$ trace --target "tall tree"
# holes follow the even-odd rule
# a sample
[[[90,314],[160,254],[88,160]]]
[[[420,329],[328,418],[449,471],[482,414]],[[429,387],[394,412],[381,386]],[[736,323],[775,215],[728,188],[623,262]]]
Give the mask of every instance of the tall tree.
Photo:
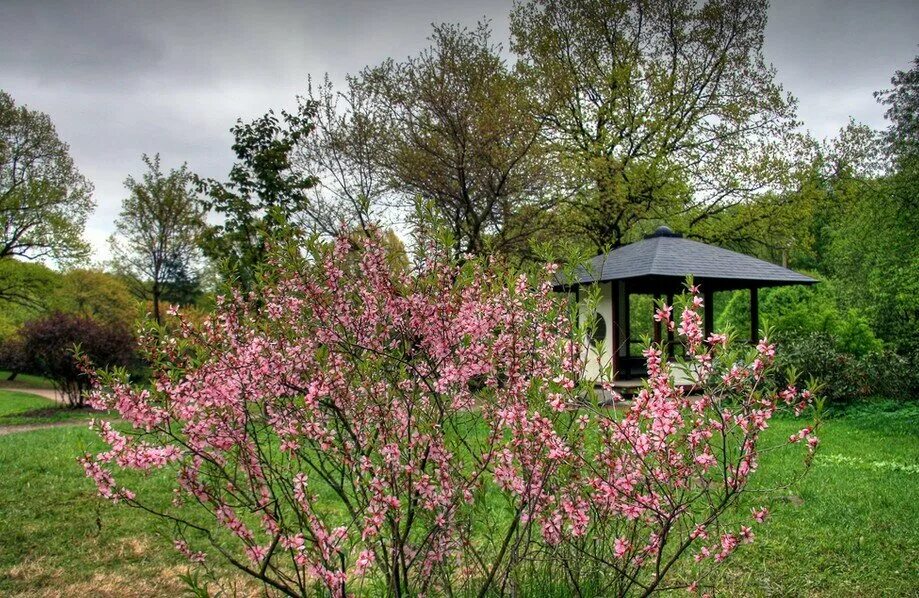
[[[51,312],[70,313],[104,322],[122,324],[130,328],[138,317],[143,315],[141,303],[132,295],[130,287],[121,277],[101,270],[85,269],[72,269],[60,275],[53,290],[48,293],[47,310]]]
[[[919,55],[913,58],[912,68],[907,71],[897,70],[891,80],[892,88],[875,92],[875,98],[888,109],[885,114],[890,123],[885,135],[890,154],[902,162],[908,160],[919,160]]]
[[[516,5],[511,16],[512,48],[521,58],[521,71],[540,100],[542,117],[549,131],[555,156],[568,174],[567,217],[577,235],[586,238],[597,249],[628,242],[628,234],[643,222],[678,218],[690,229],[701,221],[765,191],[778,191],[795,181],[790,167],[796,140],[795,103],[774,80],[774,69],[765,62],[762,51],[767,7],[766,0],[622,0],[528,0]]]
[[[198,186],[205,196],[201,201],[202,207],[222,217],[222,223],[210,226],[205,230],[201,246],[207,256],[226,265],[230,275],[244,288],[250,288],[257,269],[267,256],[267,244],[272,237],[289,231],[290,222],[297,219],[310,205],[307,192],[316,185],[316,178],[296,167],[293,162],[295,150],[312,131],[315,106],[310,102],[301,102],[294,114],[282,111],[279,116],[272,111],[248,123],[241,120],[231,129],[234,139],[232,148],[237,158],[225,183],[210,179],[198,179]]]
[[[148,170],[140,180],[128,176],[124,184],[130,195],[123,201],[120,216],[115,220],[116,232],[110,239],[114,268],[128,277],[136,294],[142,298],[152,300],[154,317],[159,324],[162,320],[160,301],[172,284],[184,284],[198,255],[198,241],[203,225],[203,212],[196,201],[192,175],[185,164],[164,174],[159,154],[152,157],[142,156]]]
[[[833,223],[827,255],[828,270],[843,282],[842,293],[849,304],[862,309],[871,316],[875,332],[892,347],[919,360],[919,341],[915,333],[919,323],[919,193],[919,65],[917,56],[910,71],[897,71],[892,78],[892,88],[875,93],[877,100],[888,108],[886,114],[889,124],[881,136],[887,151],[887,170],[883,176],[860,176],[845,186],[838,184],[831,190],[838,196],[844,191],[850,196]]]
[[[87,217],[94,207],[91,184],[79,173],[70,156],[68,144],[61,141],[48,115],[16,104],[10,95],[0,89],[0,302],[12,302],[22,306],[41,305],[47,278],[40,275],[45,269],[36,264],[20,264],[13,260],[39,260],[46,258],[65,263],[80,260],[89,254],[89,246],[82,238]]]
[[[91,184],[77,170],[69,153],[69,146],[60,139],[49,116],[24,106],[17,106],[10,95],[0,89],[0,259],[10,257],[68,260],[83,258],[89,254],[89,246],[82,238],[87,217],[94,207]]]
[[[524,245],[535,230],[551,196],[546,191],[551,168],[540,146],[542,126],[533,116],[531,95],[505,63],[500,46],[492,41],[488,24],[469,29],[447,24],[434,27],[430,47],[400,63],[389,59],[377,67],[364,70],[355,84],[381,103],[387,126],[382,131],[385,149],[380,158],[393,190],[409,201],[419,197],[429,201],[453,233],[456,253],[480,253],[509,250]]]
[[[298,223],[311,232],[334,238],[344,230],[358,230],[367,235],[375,225],[382,224],[388,206],[382,201],[390,195],[391,188],[381,164],[387,145],[386,119],[382,105],[373,90],[361,85],[356,77],[349,76],[343,89],[336,91],[327,74],[319,83],[310,81],[306,97],[299,101],[315,107],[314,131],[302,139],[295,149],[294,160],[296,167],[315,176],[316,185],[308,191],[306,205],[297,217]]]

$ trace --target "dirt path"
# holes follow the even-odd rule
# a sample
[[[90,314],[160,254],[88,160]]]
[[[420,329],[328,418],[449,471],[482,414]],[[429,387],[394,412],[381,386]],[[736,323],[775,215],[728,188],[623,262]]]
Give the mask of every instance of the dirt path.
[[[16,386],[7,386],[0,384],[0,390],[5,391],[25,393],[37,395],[63,404],[67,402],[65,397],[60,393],[53,389],[40,388]]]
[[[80,425],[87,425],[87,420],[79,419],[75,419],[71,421],[61,421],[42,423],[19,424],[13,425],[0,425],[0,436],[49,428],[53,428]],[[66,398],[60,393],[54,389],[1,385],[0,383],[0,390],[15,392],[32,394],[63,404],[67,403]]]
[[[65,427],[82,425],[84,427],[88,425],[87,420],[76,420],[70,421],[47,423],[28,424],[4,426],[0,426],[0,437],[11,434],[51,428]]]

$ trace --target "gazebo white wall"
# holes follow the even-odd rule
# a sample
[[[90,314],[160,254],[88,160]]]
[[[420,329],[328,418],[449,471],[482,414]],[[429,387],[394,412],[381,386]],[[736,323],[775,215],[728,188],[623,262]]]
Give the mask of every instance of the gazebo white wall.
[[[601,382],[601,368],[609,368],[612,357],[612,349],[619,344],[613,342],[612,296],[611,296],[613,284],[609,281],[585,286],[577,294],[580,322],[583,326],[594,311],[602,316],[605,324],[605,333],[604,340],[600,345],[599,350],[595,349],[589,338],[585,339],[583,356],[586,362],[585,373],[588,379]],[[580,300],[590,292],[589,286],[599,287],[600,293],[596,305],[588,305],[587,300]]]

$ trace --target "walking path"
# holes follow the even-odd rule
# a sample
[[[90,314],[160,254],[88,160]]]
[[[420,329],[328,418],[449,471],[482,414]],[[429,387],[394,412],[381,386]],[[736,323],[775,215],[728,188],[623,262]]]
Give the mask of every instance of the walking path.
[[[7,386],[0,384],[0,391],[5,391],[25,393],[37,395],[63,404],[67,402],[65,397],[55,389],[40,388],[16,386]]]
[[[34,424],[28,424],[4,426],[0,426],[0,436],[43,429],[63,427],[78,426],[87,427],[87,420],[81,420],[77,420],[60,422],[54,422]]]
[[[68,421],[61,421],[42,423],[19,424],[9,425],[0,425],[0,436],[49,428],[65,427],[81,425],[86,427],[88,419],[75,419]],[[0,390],[5,391],[33,394],[56,402],[63,405],[67,403],[66,399],[63,394],[54,389],[29,387],[5,385],[0,385]]]

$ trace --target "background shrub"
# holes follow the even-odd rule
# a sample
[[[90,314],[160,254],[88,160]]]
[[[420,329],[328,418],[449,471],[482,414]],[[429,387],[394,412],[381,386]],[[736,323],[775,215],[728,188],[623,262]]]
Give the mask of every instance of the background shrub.
[[[18,367],[20,372],[41,375],[50,379],[65,395],[72,406],[83,406],[83,392],[89,388],[90,382],[81,369],[75,354],[76,349],[97,367],[106,368],[117,366],[129,367],[136,364],[135,341],[126,324],[115,322],[101,322],[89,317],[57,312],[24,324],[15,340],[7,343],[4,352],[9,360]]]
[[[821,394],[831,402],[844,403],[871,397],[887,397],[899,400],[912,400],[919,394],[919,374],[916,370],[915,360],[884,349],[872,351],[860,355],[840,349],[838,339],[828,332],[811,332],[800,334],[784,332],[781,336],[780,360],[784,368],[794,368],[802,379],[815,378],[823,384]]]
[[[836,351],[860,355],[882,350],[883,345],[873,332],[868,318],[855,308],[843,308],[838,304],[836,285],[833,281],[824,280],[814,286],[792,286],[761,289],[759,293],[760,303],[760,322],[781,334],[801,337],[813,333],[821,333],[830,339]],[[737,292],[731,297],[717,321],[717,328],[721,330],[729,328],[740,331],[749,331],[749,295],[745,292]]]

